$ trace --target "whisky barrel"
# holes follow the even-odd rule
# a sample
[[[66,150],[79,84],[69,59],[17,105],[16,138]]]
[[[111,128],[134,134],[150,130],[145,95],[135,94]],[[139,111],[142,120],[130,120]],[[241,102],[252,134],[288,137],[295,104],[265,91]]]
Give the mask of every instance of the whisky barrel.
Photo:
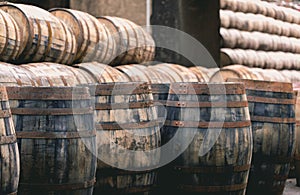
[[[158,83],[170,83],[172,80],[169,76],[161,72],[160,72],[153,68],[152,69],[148,68],[146,67],[148,66],[133,64],[135,65],[127,65],[117,66],[116,68],[122,72],[127,75],[131,82],[145,82],[157,84]]]
[[[152,93],[153,95],[154,105],[156,106],[157,110],[157,114],[160,121],[160,127],[163,127],[165,119],[166,119],[167,113],[166,107],[168,98],[169,91],[170,85],[169,83],[161,83],[159,84],[151,84]]]
[[[70,87],[78,85],[88,84],[92,84],[96,82],[94,78],[84,71],[70,66],[60,64],[52,63],[43,62],[39,63],[32,63],[24,65],[23,65],[18,66],[20,67],[27,70],[32,75],[32,79],[37,83],[37,86],[49,87],[52,86],[60,87],[65,86],[70,86]]]
[[[67,25],[55,17],[45,10],[34,6],[21,4],[5,3],[0,5],[0,9],[8,13],[14,18],[16,22],[19,27],[24,44],[21,45],[20,51],[21,53],[19,57],[16,61],[16,63],[47,61],[65,64],[72,64],[76,50],[76,43],[75,38],[73,34],[67,26]]]
[[[294,106],[295,102],[292,85],[291,83],[275,82],[259,81],[235,79],[229,79],[229,81],[239,81],[244,83],[245,85],[249,107],[253,136],[254,145],[253,150],[253,155],[247,190],[248,194],[282,194],[289,171],[290,167],[290,162],[293,158],[294,153],[295,135],[295,113]]]
[[[0,60],[3,61],[13,61],[17,59],[19,57],[21,45],[23,44],[20,30],[14,19],[8,14],[0,9],[0,24],[2,27],[0,31]]]
[[[229,78],[238,78],[247,79],[260,80],[264,80],[264,78],[260,73],[259,71],[255,71],[259,69],[251,68],[249,68],[245,66],[239,65],[230,65],[232,66],[227,66],[221,69],[212,75],[210,79],[210,82],[223,82],[227,80]]]
[[[167,105],[167,118],[164,126],[161,131],[162,137],[162,144],[171,144],[172,150],[167,152],[181,155],[159,172],[159,184],[162,189],[162,193],[171,192],[177,194],[192,193],[209,194],[244,194],[246,189],[251,160],[253,143],[251,129],[251,125],[246,95],[244,86],[240,83],[223,83],[219,84],[189,83],[171,83]],[[172,143],[168,143],[175,136],[179,137],[180,142],[176,141]],[[182,154],[179,150],[183,150]]]
[[[125,74],[124,74],[118,70],[110,66],[96,62],[92,62],[88,63],[83,63],[75,65],[75,67],[79,68],[79,70],[83,71],[90,75],[90,77],[94,79],[96,83],[107,83],[122,82],[126,82],[130,81]]]
[[[96,61],[107,64],[113,60],[116,55],[116,46],[115,42],[113,38],[109,33],[108,29],[94,17],[88,13],[76,10],[61,8],[55,8],[50,10],[51,13],[66,23],[69,27],[73,29],[78,44],[77,47],[77,54],[75,59],[77,63],[80,62],[87,62]]]
[[[95,98],[95,119],[97,134],[98,162],[97,171],[97,181],[95,187],[94,194],[120,194],[141,193],[150,192],[153,188],[156,181],[156,171],[149,169],[158,163],[161,153],[149,155],[148,152],[157,148],[160,146],[160,139],[159,122],[155,108],[153,104],[153,98],[150,86],[145,83],[126,82],[128,83],[97,84],[94,90]],[[127,154],[131,151],[134,153]]]
[[[10,64],[2,62],[0,64],[0,81],[1,85],[10,86],[37,86],[37,84],[35,80],[33,79],[33,75],[32,75],[25,69],[19,66],[17,66]]]
[[[189,68],[198,78],[198,81],[201,82],[209,82],[210,77],[216,72],[220,69],[218,68],[207,68],[200,66],[197,66]]]
[[[6,89],[3,85],[0,88],[0,97],[1,105],[0,112],[1,130],[0,137],[1,135],[0,144],[1,151],[0,164],[1,171],[0,174],[1,179],[0,188],[0,194],[10,194],[14,195],[17,194],[19,180],[20,174],[20,161],[16,135],[14,124],[11,115]]]
[[[96,133],[94,128],[93,119],[93,109],[91,103],[91,97],[87,88],[57,87],[9,87],[7,90],[11,105],[11,109],[17,134],[21,165],[19,190],[19,194],[92,194],[94,182],[95,182],[96,158],[94,155],[96,151],[95,140]]]
[[[293,90],[296,91],[297,96],[296,100],[295,109],[296,125],[295,132],[296,139],[295,150],[294,158],[295,174],[297,185],[298,186],[300,186],[300,92],[299,94],[300,88],[300,83],[294,83],[293,86]]]
[[[199,81],[197,76],[189,69],[183,66],[176,64],[172,64],[165,63],[161,64],[158,64],[154,66],[150,66],[149,69],[154,69],[158,71],[162,72],[169,75],[172,79],[173,77],[173,81],[178,82],[197,82]]]
[[[110,32],[110,35],[114,38],[116,43],[119,47],[117,49],[117,54],[115,60],[109,64],[113,65],[130,64],[136,63],[138,64],[151,61],[154,59],[155,49],[155,43],[151,35],[144,29],[140,26],[128,20],[123,18],[107,16],[103,16],[98,18],[99,21],[107,26]]]

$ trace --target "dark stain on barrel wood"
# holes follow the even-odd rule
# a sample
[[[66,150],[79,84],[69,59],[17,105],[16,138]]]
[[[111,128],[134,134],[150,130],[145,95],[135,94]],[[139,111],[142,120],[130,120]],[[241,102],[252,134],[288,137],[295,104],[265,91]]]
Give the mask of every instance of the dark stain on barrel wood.
[[[91,99],[88,88],[56,87],[8,87],[8,94],[12,107],[12,112],[17,133],[18,143],[20,149],[21,171],[19,193],[24,194],[92,194],[94,182],[95,182],[96,160],[95,154],[96,146],[95,131],[93,123],[93,110],[91,104]]]

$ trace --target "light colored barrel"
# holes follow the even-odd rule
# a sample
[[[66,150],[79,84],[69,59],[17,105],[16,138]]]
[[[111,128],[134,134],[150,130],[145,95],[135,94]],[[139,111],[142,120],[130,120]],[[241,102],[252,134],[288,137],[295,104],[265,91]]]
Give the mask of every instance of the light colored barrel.
[[[0,143],[1,154],[0,161],[0,166],[1,170],[0,175],[1,180],[0,187],[0,194],[5,194],[16,195],[18,190],[19,181],[20,175],[20,161],[19,152],[16,135],[15,128],[12,118],[7,94],[5,86],[0,86],[0,100],[1,104],[0,111],[0,119],[1,129],[0,134],[1,138]]]
[[[209,82],[210,77],[217,71],[220,69],[218,68],[206,68],[202,66],[197,66],[189,68],[198,78],[199,82]]]
[[[77,51],[78,51],[75,59],[77,63],[82,62],[87,62],[96,61],[107,64],[113,60],[116,55],[116,48],[117,46],[113,38],[109,33],[109,30],[100,22],[94,17],[88,13],[76,10],[61,8],[55,8],[50,10],[51,13],[63,21],[74,31],[75,35],[78,45]]]
[[[92,195],[93,187],[95,182],[96,164],[96,134],[93,122],[93,109],[91,103],[91,97],[87,88],[59,87],[10,87],[7,89],[15,126],[20,150],[21,168],[19,191],[20,194],[63,194],[86,195]]]
[[[107,26],[110,31],[110,33],[115,40],[117,45],[118,45],[116,59],[110,64],[114,65],[129,64],[135,64],[133,63],[141,64],[154,60],[155,48],[155,43],[152,37],[146,30],[134,23],[128,20],[123,18],[107,16],[102,17],[98,18],[99,21]]]
[[[97,171],[97,182],[95,187],[94,194],[125,194],[146,193],[152,191],[156,182],[156,171],[149,168],[159,163],[160,153],[154,154],[146,152],[156,149],[160,146],[160,141],[159,120],[153,102],[153,98],[150,86],[145,83],[137,83],[129,82],[124,83],[100,84],[96,86],[92,93],[95,94],[95,119],[97,134],[98,162]],[[116,165],[125,169],[124,171],[113,166],[115,161]],[[137,171],[128,171],[133,167]],[[131,151],[131,154],[127,153]]]
[[[24,43],[21,36],[21,32],[18,25],[17,24],[13,18],[8,14],[2,10],[0,10],[0,25],[2,26],[0,30],[0,59],[3,61],[12,61],[16,60],[19,56],[21,51],[22,44],[24,44]]]
[[[27,62],[33,62],[46,61],[66,64],[70,64],[73,62],[76,51],[76,43],[75,38],[73,34],[67,26],[67,25],[55,17],[45,10],[31,5],[17,4],[5,3],[0,5],[0,9],[8,13],[14,18],[16,22],[19,27],[24,44],[21,45],[20,51],[21,53],[19,57],[16,62],[22,63]]]

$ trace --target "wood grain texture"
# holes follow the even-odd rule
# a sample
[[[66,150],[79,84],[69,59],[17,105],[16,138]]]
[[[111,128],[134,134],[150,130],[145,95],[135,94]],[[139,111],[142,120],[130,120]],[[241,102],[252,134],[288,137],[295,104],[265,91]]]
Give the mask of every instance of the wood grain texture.
[[[167,105],[167,120],[162,130],[162,144],[167,144],[176,132],[182,139],[187,136],[192,136],[191,142],[181,155],[175,160],[168,165],[162,168],[159,173],[159,184],[161,187],[161,193],[171,192],[175,194],[195,193],[206,194],[244,194],[246,189],[251,160],[253,143],[251,129],[250,118],[245,90],[241,83],[216,84],[188,83],[174,83],[170,85],[170,90]],[[183,143],[177,141],[169,152],[176,153],[183,147]],[[233,103],[235,106],[229,107],[225,106],[224,101]],[[211,148],[202,155],[199,154],[207,148],[211,143]],[[223,103],[223,106],[211,106],[211,103]],[[195,106],[200,103],[210,103],[205,106]],[[215,95],[205,92],[210,90],[215,91]],[[245,102],[244,106],[239,106],[240,102]],[[195,102],[194,106],[187,104]],[[215,123],[215,127],[208,125]],[[227,126],[231,122],[231,127]],[[217,133],[219,128],[220,134]]]
[[[98,163],[97,170],[97,182],[95,187],[94,194],[112,194],[145,193],[153,190],[153,187],[156,183],[156,171],[148,168],[158,163],[160,156],[158,155],[149,156],[148,151],[158,148],[161,140],[160,136],[158,118],[156,110],[153,104],[153,98],[151,90],[148,84],[127,82],[127,83],[102,84],[96,85],[95,94],[96,109],[95,112],[95,120],[97,132]],[[114,163],[116,167],[121,166],[128,169],[136,167],[138,171],[133,171],[123,170],[113,167]],[[128,154],[124,157],[121,153],[128,151],[139,151],[144,153],[142,154],[138,153]],[[129,105],[143,103],[134,108]],[[104,105],[109,105],[111,108],[104,109]],[[112,164],[108,164],[104,162],[115,162]],[[121,104],[126,108],[120,108]],[[147,171],[139,171],[143,169]]]
[[[0,155],[1,153],[0,162],[0,169],[1,167],[0,175],[1,179],[0,188],[0,194],[12,194],[17,192],[18,188],[19,181],[20,175],[20,160],[18,147],[16,138],[16,134],[14,124],[11,115],[9,103],[5,87],[1,86],[0,89],[0,99],[1,103],[0,110],[1,114],[0,121],[1,128],[0,135]],[[10,113],[6,116],[4,116],[2,112]]]
[[[91,98],[87,88],[57,87],[10,87],[8,90],[8,96],[10,100],[13,117],[18,139],[18,144],[20,151],[21,171],[19,193],[25,194],[92,194],[96,168],[96,146],[95,131],[93,123],[93,111],[91,105]]]
[[[1,4],[0,9],[10,14],[15,20],[19,28],[20,28],[21,38],[24,42],[21,46],[20,51],[21,53],[18,59],[14,62],[17,63],[47,61],[59,63],[70,64],[73,62],[76,51],[76,44],[73,33],[70,30],[64,23],[55,17],[45,10],[34,6],[20,4],[4,3],[6,4]]]
[[[249,108],[252,125],[253,139],[254,143],[253,152],[253,156],[247,191],[248,194],[262,193],[269,194],[282,194],[289,171],[290,167],[290,161],[293,159],[295,146],[295,99],[291,83],[270,82],[233,79],[229,81],[235,81],[244,82],[249,103]],[[272,99],[276,99],[278,101],[272,101]]]

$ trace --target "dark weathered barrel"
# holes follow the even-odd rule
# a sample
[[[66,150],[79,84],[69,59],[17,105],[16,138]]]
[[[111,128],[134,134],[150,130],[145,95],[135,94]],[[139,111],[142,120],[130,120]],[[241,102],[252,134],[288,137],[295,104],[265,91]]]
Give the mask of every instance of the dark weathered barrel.
[[[158,116],[161,121],[161,128],[166,118],[167,113],[166,106],[167,101],[169,92],[170,84],[168,83],[164,83],[166,84],[151,84],[152,93],[153,93],[154,104],[155,104],[157,108],[157,112]]]
[[[0,23],[2,27],[0,31],[0,59],[3,61],[13,61],[19,57],[21,44],[23,44],[20,30],[14,19],[8,14],[0,9]]]
[[[17,63],[47,61],[65,64],[72,64],[76,50],[76,41],[73,34],[67,26],[67,25],[55,17],[45,10],[34,6],[21,4],[4,3],[0,5],[0,9],[6,12],[12,16],[16,22],[20,30],[22,36],[21,39],[25,41],[21,46],[20,51],[20,57],[13,62]]]
[[[167,151],[168,154],[162,154],[161,159],[163,159],[170,154],[179,155],[175,160],[165,167],[159,172],[159,184],[163,193],[170,192],[176,194],[194,193],[207,194],[236,194],[243,195],[246,189],[251,160],[253,143],[251,129],[251,125],[246,95],[244,86],[240,83],[227,83],[215,84],[193,83],[171,83],[167,105],[167,116],[164,127],[162,129],[162,147],[169,145],[170,151]]]
[[[21,172],[20,177],[19,194],[83,194],[88,195],[92,194],[93,186],[95,182],[96,158],[94,155],[96,151],[96,134],[93,122],[93,110],[91,102],[91,98],[88,88],[56,87],[9,87],[7,90],[11,105],[11,109],[17,134],[18,144],[20,151]]]
[[[150,192],[153,188],[156,181],[156,171],[150,169],[159,163],[160,153],[149,154],[154,150],[160,146],[160,139],[159,122],[155,108],[153,104],[153,98],[150,86],[145,83],[135,83],[129,82],[127,83],[99,84],[94,88],[95,100],[95,120],[97,132],[98,163],[97,170],[97,181],[95,187],[94,194],[118,194],[141,193]]]
[[[16,135],[9,104],[6,89],[3,85],[0,88],[0,102],[1,100],[0,115],[1,128],[0,139],[0,147],[1,151],[0,164],[1,171],[0,172],[1,181],[0,186],[0,194],[9,194],[13,195],[17,194],[18,187],[20,174],[20,161]]]
[[[75,35],[78,45],[76,59],[75,57],[76,62],[87,62],[96,61],[107,64],[111,62],[116,56],[116,46],[115,41],[109,33],[108,29],[94,17],[88,13],[76,10],[61,8],[55,8],[50,10],[51,13],[66,23],[70,27],[74,30]]]
[[[114,61],[109,64],[116,65],[126,64],[139,63],[138,64],[154,60],[155,48],[155,43],[153,39],[149,33],[145,29],[129,20],[123,18],[107,16],[104,16],[97,19],[102,23],[109,28],[110,34],[114,39],[118,47],[117,50],[117,54]]]
[[[251,119],[254,145],[253,150],[253,156],[247,191],[248,194],[282,194],[289,171],[290,167],[290,162],[293,158],[295,141],[295,102],[293,90],[291,83],[260,81],[232,79],[228,81],[239,81],[245,84],[246,91],[249,104],[250,117]]]

